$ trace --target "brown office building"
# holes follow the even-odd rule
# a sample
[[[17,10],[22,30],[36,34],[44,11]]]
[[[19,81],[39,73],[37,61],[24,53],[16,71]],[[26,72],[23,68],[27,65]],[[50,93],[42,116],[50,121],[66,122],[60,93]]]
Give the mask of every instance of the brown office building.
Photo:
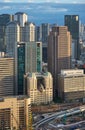
[[[53,79],[54,81],[53,82],[54,90],[53,88],[54,92],[52,93],[54,93],[54,97],[58,96],[57,95],[58,90],[57,81],[57,77],[61,70],[62,69],[70,69],[71,67],[71,37],[70,32],[69,32],[67,27],[65,26],[54,26],[53,28],[52,26],[52,31],[51,31],[49,36],[48,39],[48,71],[52,73]]]

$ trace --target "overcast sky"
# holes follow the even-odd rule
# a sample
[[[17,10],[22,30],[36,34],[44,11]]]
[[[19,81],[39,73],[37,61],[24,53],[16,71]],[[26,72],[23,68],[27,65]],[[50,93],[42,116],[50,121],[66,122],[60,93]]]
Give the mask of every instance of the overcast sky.
[[[21,2],[19,3],[24,2],[32,2],[37,3],[46,2],[50,2],[63,3],[85,3],[85,0],[0,0],[0,2],[19,2],[17,3]]]

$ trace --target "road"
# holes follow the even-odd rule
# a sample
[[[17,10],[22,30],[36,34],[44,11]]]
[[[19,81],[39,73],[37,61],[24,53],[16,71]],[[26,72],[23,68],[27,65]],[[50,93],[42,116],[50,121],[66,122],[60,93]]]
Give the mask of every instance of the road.
[[[34,124],[33,123],[33,128],[34,126],[35,130],[39,130],[38,129],[40,126],[45,124],[46,123],[52,121],[50,120],[61,118],[65,116],[69,116],[75,114],[80,113],[84,111],[85,111],[85,105],[84,105],[77,107],[63,111],[59,112],[55,112],[55,113],[49,116],[48,116]]]

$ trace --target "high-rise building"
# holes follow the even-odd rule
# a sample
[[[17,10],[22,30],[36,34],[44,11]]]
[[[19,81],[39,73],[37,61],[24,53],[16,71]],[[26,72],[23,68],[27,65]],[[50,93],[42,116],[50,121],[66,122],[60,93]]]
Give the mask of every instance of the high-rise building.
[[[17,78],[18,82],[17,80],[18,91],[17,89],[18,94],[23,94],[23,80],[25,72],[25,57],[26,59],[25,54],[25,43],[20,43],[22,44],[18,44],[17,51],[17,56],[16,61],[17,59],[16,63],[17,61]]]
[[[0,98],[0,129],[3,130],[7,130],[5,129],[9,130],[8,129],[12,130],[16,129],[14,130],[31,130],[32,128],[32,118],[31,105],[30,98],[29,98],[25,96],[12,96],[14,97],[10,96],[12,97],[6,97]]]
[[[73,69],[71,70],[61,70],[61,72],[58,76],[59,88],[59,93],[58,93],[60,98],[64,100],[65,101],[69,101],[67,102],[74,100],[72,101],[77,100],[83,101],[81,100],[85,99],[85,75],[82,69],[78,70],[80,69],[76,70],[78,69],[74,70]]]
[[[76,49],[77,43],[77,41],[76,40],[72,40],[72,59],[75,59],[76,55],[75,51],[76,52],[78,51],[76,50],[77,48]]]
[[[65,26],[69,27],[68,28],[68,32],[69,30],[72,36],[72,38],[74,41],[75,39],[77,43],[75,55],[75,59],[79,59],[80,55],[80,50],[79,37],[79,15],[65,15]]]
[[[6,46],[6,52],[7,56],[11,57],[15,57],[15,52],[16,54],[15,50],[17,49],[15,49],[17,46],[17,42],[21,41],[20,40],[20,27],[17,22],[13,21],[13,22],[8,23],[6,29],[6,44],[7,48]]]
[[[48,36],[50,32],[50,25],[47,23],[42,23],[41,26],[41,34],[42,48],[42,59],[46,64],[47,62],[47,53],[48,43],[47,45],[48,41]]]
[[[48,36],[50,32],[50,25],[47,23],[43,23],[39,26],[36,26],[36,32],[35,33],[36,37],[36,41],[41,41],[42,43],[42,58],[43,62],[47,63],[47,51],[48,43],[47,45],[48,41]]]
[[[24,42],[35,42],[35,24],[30,22],[29,22],[25,24],[24,29],[24,34],[22,34],[22,38],[24,36],[25,39]],[[23,41],[23,40],[22,39],[22,41]]]
[[[13,22],[8,23],[6,29],[6,46],[7,44],[6,48],[6,52],[7,56],[11,57],[15,57],[16,54],[15,50],[16,52],[17,42],[35,42],[35,25],[32,23],[25,23],[25,25],[23,27],[18,24],[20,22],[16,21],[18,22],[15,21],[11,21]]]
[[[14,67],[14,59],[12,58],[0,58],[0,97],[4,96],[13,95],[14,95],[15,89],[15,82],[14,79],[15,81]]]
[[[48,41],[48,37],[50,30],[50,25],[47,23],[42,23],[41,26],[41,33],[42,37],[41,35],[42,39],[42,43],[46,43],[46,45]]]
[[[52,75],[48,72],[44,73],[27,73],[24,77],[24,88],[25,94],[26,94],[30,97],[32,105],[33,104],[43,104],[41,103],[46,104],[52,102],[53,98],[53,82]]]
[[[29,72],[33,73],[31,72],[41,72],[42,70],[42,43],[40,42],[30,42],[26,43],[20,42],[22,43],[18,43],[17,52],[17,54],[15,58],[16,64],[17,72],[16,76],[17,74],[17,80],[18,90],[18,94],[23,94],[23,78],[25,73]]]
[[[6,43],[5,38],[6,37],[5,34],[6,24],[11,21],[13,20],[13,16],[8,14],[1,14],[0,17],[0,51],[6,51],[6,45],[5,41]]]
[[[56,27],[52,27],[52,30],[48,38],[48,71],[51,72],[51,73],[53,77],[53,84],[54,90],[53,88],[54,93],[54,97],[56,97],[58,90],[57,77],[61,70],[62,69],[70,69],[71,67],[71,36],[69,31],[68,33],[68,30],[66,26],[54,26]]]
[[[36,26],[35,31],[35,38],[36,42],[39,41],[41,41],[41,35],[42,37],[41,32],[41,27],[40,26]]]
[[[17,21],[20,26],[23,27],[25,26],[25,24],[28,20],[28,15],[26,13],[20,12],[16,12],[18,13],[15,13],[14,17],[14,21]]]
[[[25,66],[26,70],[25,68],[25,73],[30,72],[41,72],[42,70],[42,43],[40,42],[29,42],[27,43],[26,44],[26,51],[25,49],[26,53],[26,57],[27,56],[26,60],[25,64],[26,62]]]

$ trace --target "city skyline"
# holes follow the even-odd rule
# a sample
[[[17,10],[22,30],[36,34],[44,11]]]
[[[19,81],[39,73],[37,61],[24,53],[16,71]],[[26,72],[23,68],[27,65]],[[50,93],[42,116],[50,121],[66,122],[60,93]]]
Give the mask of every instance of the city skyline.
[[[23,2],[27,3],[25,2],[30,3],[30,2],[35,3],[41,3],[46,2],[50,3],[48,2],[57,3],[75,3],[73,4],[80,3],[85,3],[85,0],[80,0],[82,1],[78,0],[68,0],[70,1],[66,0],[60,0],[62,1],[58,0],[21,0],[23,1],[17,0],[19,1],[15,0],[2,0],[4,1],[0,0],[0,2],[8,2],[21,3],[25,3]]]
[[[23,0],[19,1],[15,0],[0,0],[0,130],[44,130],[65,129],[85,128],[85,0],[81,0],[81,2],[78,0],[41,0]]]

